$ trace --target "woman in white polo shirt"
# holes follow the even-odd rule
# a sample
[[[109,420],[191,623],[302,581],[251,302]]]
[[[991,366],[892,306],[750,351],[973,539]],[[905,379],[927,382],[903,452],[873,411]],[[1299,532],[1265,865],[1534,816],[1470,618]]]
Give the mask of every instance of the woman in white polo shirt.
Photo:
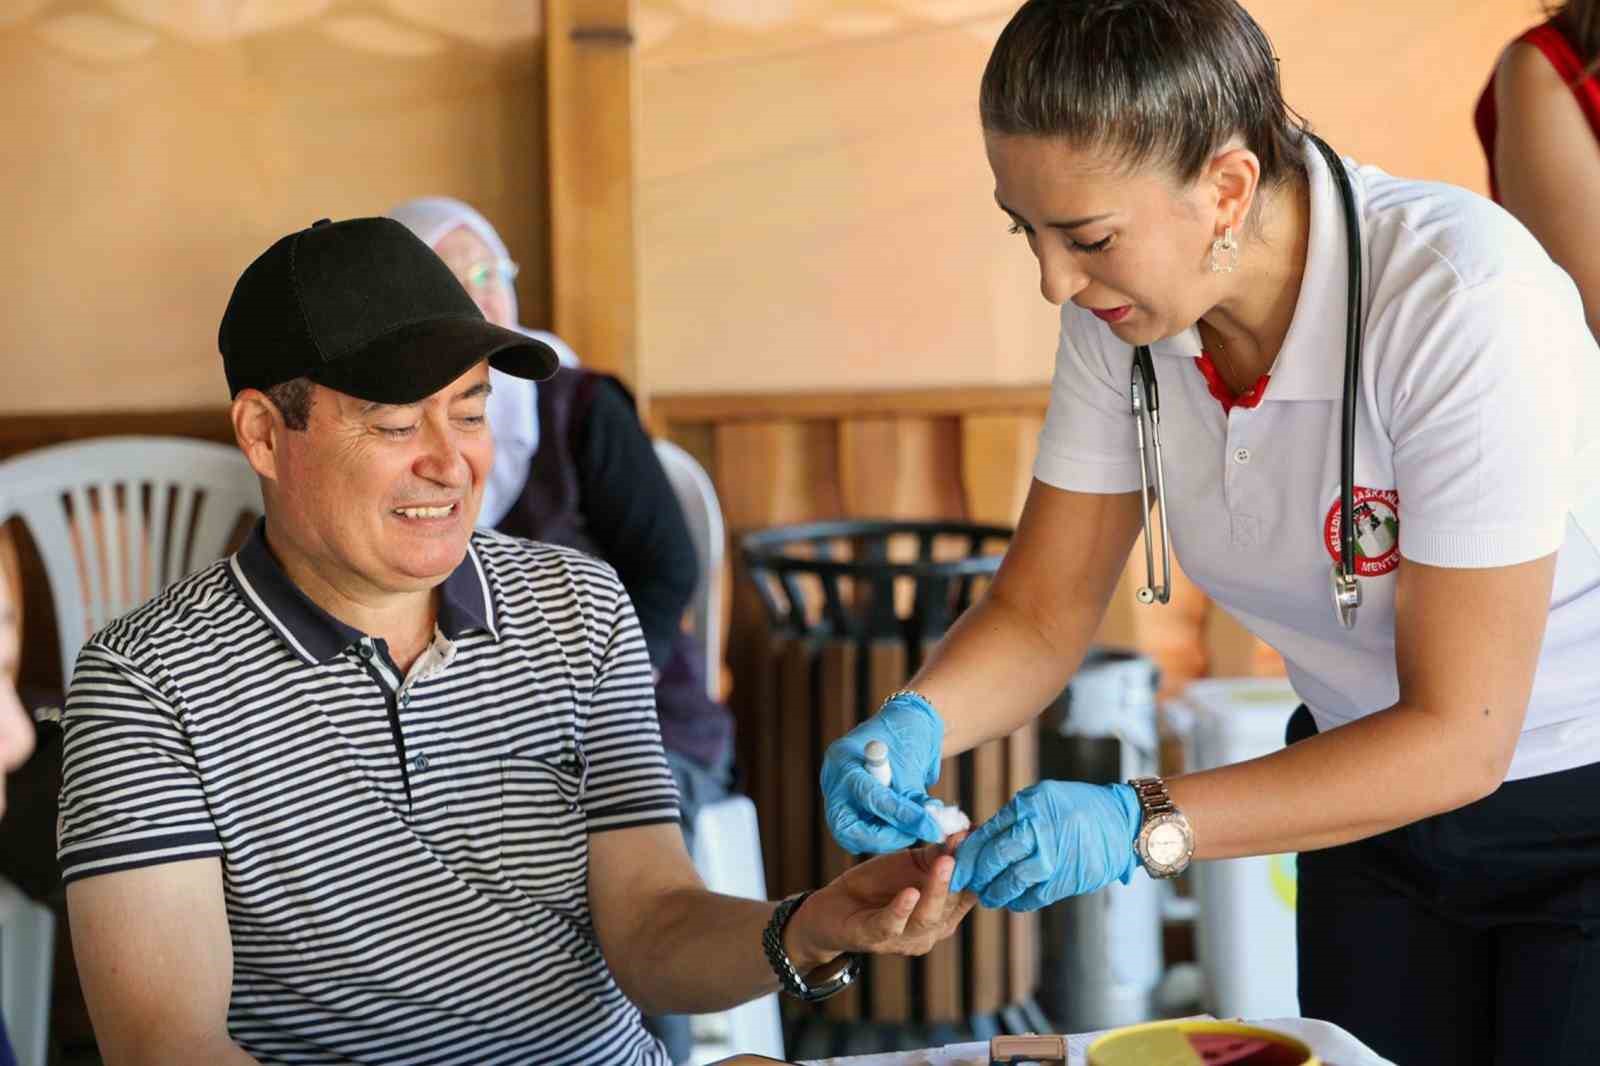
[[[1061,691],[1091,640],[1144,518],[1141,485],[1164,489],[1172,546],[1196,584],[1282,653],[1304,703],[1287,750],[1245,764],[1132,786],[1045,781],[1022,791],[960,848],[954,882],[994,908],[1031,909],[1147,871],[1169,877],[1196,860],[1300,850],[1301,1008],[1341,1024],[1398,1063],[1600,1062],[1600,376],[1600,358],[1573,285],[1516,221],[1486,200],[1449,186],[1404,180],[1326,154],[1283,104],[1270,42],[1234,0],[1029,0],[1001,34],[983,79],[980,107],[998,203],[1039,261],[1042,295],[1062,308],[1061,346],[1031,494],[999,577],[900,695],[829,750],[821,776],[831,830],[851,852],[884,851],[938,835],[919,803],[941,759],[1022,727]],[[1139,345],[1160,385],[1161,484],[1130,402]],[[1329,575],[1344,559],[1344,526],[1354,526],[1348,579],[1361,598],[1348,629],[1334,608]],[[1345,500],[1343,412],[1351,310],[1361,355],[1350,387],[1352,475]],[[868,741],[888,744],[894,784],[879,786],[863,766]],[[1352,257],[1360,268],[1358,307],[1349,304]]]

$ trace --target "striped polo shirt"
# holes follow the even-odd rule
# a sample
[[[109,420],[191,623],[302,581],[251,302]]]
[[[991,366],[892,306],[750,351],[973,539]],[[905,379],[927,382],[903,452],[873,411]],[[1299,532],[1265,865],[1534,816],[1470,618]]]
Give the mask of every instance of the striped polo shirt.
[[[659,738],[645,644],[622,586],[609,566],[577,552],[478,531],[460,565],[439,588],[435,639],[407,673],[396,668],[384,643],[336,621],[303,595],[275,561],[259,525],[238,554],[202,570],[98,633],[80,653],[67,702],[59,851],[66,881],[162,862],[219,857],[235,960],[228,1030],[235,1041],[265,1063],[668,1063],[604,964],[588,904],[588,834],[677,820],[677,799]]]

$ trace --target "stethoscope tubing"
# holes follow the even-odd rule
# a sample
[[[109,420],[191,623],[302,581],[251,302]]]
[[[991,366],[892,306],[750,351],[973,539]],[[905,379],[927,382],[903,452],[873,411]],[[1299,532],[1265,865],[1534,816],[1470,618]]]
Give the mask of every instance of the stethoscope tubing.
[[[1362,244],[1358,212],[1351,182],[1341,159],[1324,140],[1307,130],[1305,135],[1323,156],[1340,191],[1347,245],[1347,304],[1341,420],[1339,561],[1332,568],[1332,589],[1336,613],[1344,628],[1353,628],[1361,598],[1361,588],[1355,571],[1354,504],[1354,448],[1362,350],[1363,291],[1362,286]],[[1130,387],[1132,408],[1138,429],[1147,583],[1137,590],[1137,599],[1144,604],[1170,602],[1170,560],[1159,425],[1159,394],[1153,360],[1148,345],[1135,347]],[[1146,417],[1150,422],[1149,444],[1154,452],[1156,501],[1159,511],[1163,572],[1161,585],[1156,585],[1150,522],[1150,480],[1147,465]]]

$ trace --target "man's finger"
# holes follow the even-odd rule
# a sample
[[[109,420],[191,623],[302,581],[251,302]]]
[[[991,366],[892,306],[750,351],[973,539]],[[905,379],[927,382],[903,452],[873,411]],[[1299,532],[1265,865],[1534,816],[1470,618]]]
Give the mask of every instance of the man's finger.
[[[913,930],[937,926],[941,920],[949,899],[949,889],[950,877],[954,869],[954,860],[941,855],[936,861],[922,891],[921,897],[907,924],[907,928]]]
[[[867,950],[879,950],[902,936],[921,895],[917,888],[908,888],[901,891],[888,905],[873,913],[865,924],[871,942],[865,946]]]
[[[950,898],[943,914],[936,925],[930,926],[923,930],[924,935],[932,935],[935,941],[941,941],[951,935],[978,903],[978,897],[972,893],[961,893]]]

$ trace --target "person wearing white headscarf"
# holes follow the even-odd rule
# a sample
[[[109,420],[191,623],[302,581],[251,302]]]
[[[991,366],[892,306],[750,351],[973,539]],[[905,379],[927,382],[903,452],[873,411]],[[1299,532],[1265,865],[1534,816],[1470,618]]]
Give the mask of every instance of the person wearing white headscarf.
[[[491,322],[535,336],[555,349],[565,366],[575,366],[579,360],[569,345],[555,334],[520,325],[514,279],[517,268],[499,234],[478,211],[460,200],[432,195],[406,201],[387,212],[438,252],[446,238],[463,228],[488,248],[489,258],[473,257],[465,246],[461,257],[450,264]],[[491,369],[492,392],[486,409],[496,449],[495,459],[485,485],[478,526],[491,529],[503,519],[524,487],[530,460],[538,446],[539,434],[537,383]]]

